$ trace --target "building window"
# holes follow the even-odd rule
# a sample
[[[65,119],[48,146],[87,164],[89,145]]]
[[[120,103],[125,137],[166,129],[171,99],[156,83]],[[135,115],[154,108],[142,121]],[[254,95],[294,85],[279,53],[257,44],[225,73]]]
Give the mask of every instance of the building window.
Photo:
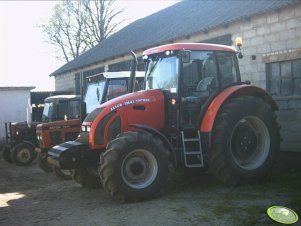
[[[301,95],[301,59],[296,59],[296,60],[277,62],[270,63],[266,64],[267,80],[267,90],[268,90],[270,94],[275,95],[282,96]]]

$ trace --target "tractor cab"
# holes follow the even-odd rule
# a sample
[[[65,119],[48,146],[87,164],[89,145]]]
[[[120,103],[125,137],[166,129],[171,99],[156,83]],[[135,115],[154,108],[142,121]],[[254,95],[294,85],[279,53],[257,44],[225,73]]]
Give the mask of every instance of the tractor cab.
[[[80,115],[81,96],[71,95],[55,95],[57,96],[52,96],[45,99],[45,103],[42,118],[42,122],[51,122],[64,120],[71,119],[79,119]]]
[[[240,77],[235,48],[225,46],[201,44],[185,44],[179,44],[167,45],[162,47],[149,50],[144,53],[144,58],[147,62],[146,79],[146,90],[153,89],[159,89],[163,90],[172,105],[177,105],[180,109],[180,117],[173,120],[171,127],[175,128],[177,124],[181,125],[182,129],[199,127],[198,116],[204,107],[209,101],[211,97],[215,96],[225,88],[240,82]],[[170,119],[170,115],[166,116]]]

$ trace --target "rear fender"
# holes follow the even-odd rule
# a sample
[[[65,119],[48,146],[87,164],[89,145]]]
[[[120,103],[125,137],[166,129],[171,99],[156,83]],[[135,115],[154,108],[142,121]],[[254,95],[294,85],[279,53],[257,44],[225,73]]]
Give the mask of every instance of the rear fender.
[[[209,147],[211,146],[211,139],[210,139],[216,117],[221,107],[225,101],[226,101],[231,98],[241,96],[256,96],[263,99],[264,101],[270,105],[272,110],[274,111],[278,109],[277,105],[276,103],[268,93],[264,90],[258,87],[250,85],[235,85],[237,86],[232,86],[224,90],[213,99],[209,105],[207,110],[205,113],[203,118],[201,122],[200,129],[201,133],[206,134],[207,134]]]

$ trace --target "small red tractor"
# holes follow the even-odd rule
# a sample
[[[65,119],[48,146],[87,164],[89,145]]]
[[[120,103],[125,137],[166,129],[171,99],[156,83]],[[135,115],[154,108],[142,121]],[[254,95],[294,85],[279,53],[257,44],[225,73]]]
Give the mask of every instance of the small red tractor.
[[[130,71],[121,71],[119,72],[106,72],[93,76],[88,77],[86,83],[87,85],[85,94],[81,99],[81,96],[68,95],[48,97],[45,101],[45,104],[43,118],[44,123],[37,125],[36,134],[39,146],[36,150],[38,153],[38,160],[40,168],[47,172],[54,172],[56,176],[62,179],[70,179],[70,174],[68,170],[63,170],[55,166],[49,165],[47,161],[48,150],[54,146],[67,141],[75,140],[80,132],[82,120],[80,119],[83,118],[101,104],[116,97],[127,93],[130,75]],[[137,78],[137,90],[143,88],[143,75],[141,72]],[[53,120],[48,120],[49,116],[47,116],[53,112],[57,112],[57,118]],[[81,100],[83,97],[83,103]]]
[[[24,121],[22,122],[6,122],[5,125],[6,143],[3,149],[3,158],[9,163],[14,163],[19,166],[25,166],[30,164],[36,157],[35,148],[37,145],[37,140],[35,134],[36,127],[39,122],[31,122],[29,127],[28,122]]]
[[[167,179],[170,167],[179,168],[203,168],[207,169],[220,180],[227,184],[233,185],[246,182],[254,182],[264,179],[269,172],[274,163],[280,148],[280,139],[279,130],[275,115],[277,105],[266,91],[241,80],[237,57],[241,55],[241,51],[229,46],[199,43],[176,43],[155,47],[144,51],[144,58],[147,63],[145,77],[145,90],[128,94],[102,104],[88,115],[83,122],[78,140],[61,144],[52,148],[49,152],[48,161],[64,169],[71,169],[74,179],[84,186],[91,187],[101,184],[115,199],[122,201],[136,201],[149,199],[160,191]]]
[[[38,148],[39,144],[36,134],[37,128],[41,122],[32,122],[31,123],[29,119],[28,122],[9,122],[5,123],[6,141],[6,145],[3,151],[3,157],[7,162],[22,166],[28,165],[36,158],[37,154],[34,150]],[[57,121],[64,120],[64,117],[74,118],[78,117],[81,98],[80,96],[70,95],[57,95],[48,97],[44,101],[44,107],[42,117],[42,122],[52,122]],[[78,134],[72,138],[75,139]],[[31,118],[30,112],[28,117]]]

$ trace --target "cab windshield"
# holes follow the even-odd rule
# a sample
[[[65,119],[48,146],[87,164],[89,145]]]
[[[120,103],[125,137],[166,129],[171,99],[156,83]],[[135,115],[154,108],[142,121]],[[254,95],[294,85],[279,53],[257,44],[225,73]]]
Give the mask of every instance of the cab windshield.
[[[45,103],[42,117],[42,122],[47,122],[58,121],[68,119],[78,119],[80,115],[80,101],[78,100],[61,100],[57,102],[47,102]]]
[[[103,80],[97,83],[92,83],[88,85],[86,93],[84,100],[86,104],[86,113],[88,114],[100,105],[101,101],[102,102],[105,85],[105,80]]]
[[[177,57],[176,56],[162,57],[157,56],[157,57],[149,59],[148,64],[146,75],[146,90],[152,89],[156,89],[167,90],[173,93],[177,92],[178,84],[178,75],[179,61]]]
[[[42,118],[42,122],[47,122],[52,121],[51,118],[52,113],[53,115],[53,103],[45,103],[44,106]]]

